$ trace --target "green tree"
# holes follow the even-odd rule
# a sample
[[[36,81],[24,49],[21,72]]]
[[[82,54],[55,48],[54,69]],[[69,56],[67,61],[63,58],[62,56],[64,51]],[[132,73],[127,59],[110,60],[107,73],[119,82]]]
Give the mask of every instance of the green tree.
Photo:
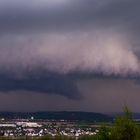
[[[126,106],[124,109],[124,113],[125,113],[123,117],[120,117],[116,119],[115,125],[113,129],[112,128],[111,136],[112,140],[136,140],[138,135],[138,128],[136,124],[135,123],[132,118],[132,115]]]
[[[104,126],[103,126],[99,129],[99,133],[97,135],[97,140],[110,140],[110,131],[108,127]]]

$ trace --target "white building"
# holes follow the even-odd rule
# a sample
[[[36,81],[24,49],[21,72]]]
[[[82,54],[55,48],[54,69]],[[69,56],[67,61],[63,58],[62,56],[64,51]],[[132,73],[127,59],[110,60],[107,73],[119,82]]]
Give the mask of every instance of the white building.
[[[24,127],[42,127],[42,125],[37,124],[39,123],[33,122],[17,122],[16,125]]]
[[[8,123],[10,124],[0,124],[0,127],[16,127],[16,124],[12,124]]]

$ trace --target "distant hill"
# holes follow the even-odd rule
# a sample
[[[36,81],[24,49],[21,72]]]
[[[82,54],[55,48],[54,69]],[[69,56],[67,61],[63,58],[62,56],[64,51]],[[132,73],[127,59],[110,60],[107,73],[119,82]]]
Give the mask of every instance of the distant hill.
[[[31,118],[32,115],[34,118],[35,119],[39,119],[56,120],[63,120],[78,121],[99,122],[111,122],[113,120],[113,116],[112,118],[111,116],[99,113],[85,112],[69,112],[64,111],[60,112],[42,112],[26,113],[9,112],[0,112],[0,118],[11,119],[26,119]]]
[[[108,115],[115,119],[115,118],[123,116],[125,114],[122,112],[117,112],[113,113],[108,113]],[[139,120],[140,122],[140,113],[134,113],[133,111],[132,116],[134,120]]]

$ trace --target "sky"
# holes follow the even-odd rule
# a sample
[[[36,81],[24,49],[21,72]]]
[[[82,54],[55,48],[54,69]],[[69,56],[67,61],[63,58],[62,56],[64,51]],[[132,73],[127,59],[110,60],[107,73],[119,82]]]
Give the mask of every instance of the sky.
[[[136,0],[55,0],[0,0],[0,111],[32,112],[37,111],[72,111],[107,112],[121,112],[125,104],[134,112],[140,112],[140,101],[139,103],[140,95],[140,29],[139,27],[140,23],[139,8],[140,2]]]

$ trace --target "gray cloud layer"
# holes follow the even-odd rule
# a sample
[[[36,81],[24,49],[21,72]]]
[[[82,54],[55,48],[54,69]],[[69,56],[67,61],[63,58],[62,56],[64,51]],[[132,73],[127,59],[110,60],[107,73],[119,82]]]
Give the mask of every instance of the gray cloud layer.
[[[78,0],[76,1],[64,0],[60,2],[47,0],[36,1],[30,0],[32,1],[26,1],[28,0],[23,1],[11,0],[12,1],[6,0],[4,1],[2,0],[0,4],[1,9],[0,16],[0,25],[1,31],[5,32],[5,29],[7,32],[14,31],[12,32],[19,31],[30,31],[31,29],[36,30],[43,30],[44,32],[44,28],[47,32],[49,30],[53,30],[55,31],[60,29],[67,30],[75,28],[73,29],[80,29],[89,26],[91,28],[99,26],[101,27],[114,26],[122,26],[128,29],[133,28],[133,32],[138,26],[140,21],[139,20],[139,2],[136,0],[130,1],[132,0],[117,0],[119,1],[113,0],[114,1],[108,0],[104,0],[106,1],[101,0],[97,1],[98,0]]]

